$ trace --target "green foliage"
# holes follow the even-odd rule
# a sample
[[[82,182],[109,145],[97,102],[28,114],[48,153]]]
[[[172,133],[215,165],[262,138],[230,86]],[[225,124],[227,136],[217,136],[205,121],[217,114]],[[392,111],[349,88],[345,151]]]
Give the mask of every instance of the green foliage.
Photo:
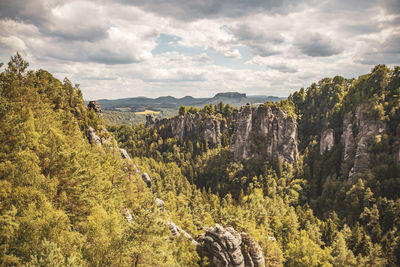
[[[372,72],[356,80],[340,77],[328,78],[292,94],[286,101],[265,105],[281,109],[298,120],[301,157],[293,166],[271,158],[234,161],[229,146],[235,123],[237,109],[222,103],[205,106],[201,109],[181,106],[178,114],[197,113],[202,119],[212,116],[218,119],[224,128],[220,146],[211,148],[206,140],[193,136],[181,141],[172,135],[170,124],[156,129],[148,129],[142,123],[133,127],[125,125],[108,127],[121,147],[126,148],[133,161],[122,160],[117,150],[105,145],[101,147],[89,144],[86,134],[90,125],[101,137],[110,138],[110,133],[105,131],[104,120],[93,111],[85,108],[80,89],[66,78],[62,83],[45,70],[27,71],[28,64],[17,53],[0,76],[0,266],[192,266],[209,264],[210,259],[200,259],[195,247],[183,235],[172,238],[167,225],[171,220],[194,237],[203,232],[202,227],[218,224],[251,234],[261,246],[268,266],[398,266],[400,262],[400,228],[399,169],[391,152],[400,135],[400,104],[399,100],[400,68],[390,69],[379,64]],[[355,113],[360,105],[366,107],[368,119],[386,121],[386,131],[375,137],[369,148],[371,166],[369,173],[356,175],[352,180],[347,179],[351,163],[342,161],[343,149],[340,139],[345,113]],[[335,147],[320,156],[319,143],[321,131],[328,126],[334,129]],[[149,189],[137,173],[135,165],[150,175],[153,185]],[[155,204],[155,197],[164,200],[166,212],[162,212]],[[361,128],[354,119],[354,129]],[[132,221],[127,220],[127,212],[132,215]]]
[[[184,115],[188,112],[188,108],[184,106],[180,106],[178,112],[179,115]]]
[[[131,166],[125,166],[119,154],[110,149],[91,147],[86,138],[86,129],[90,126],[100,131],[104,126],[102,119],[84,106],[81,91],[67,79],[61,82],[45,71],[26,71],[27,63],[17,54],[10,62],[7,69],[0,74],[0,94],[2,115],[0,119],[0,199],[0,265],[55,266],[131,266],[136,259],[139,266],[166,264],[172,266],[177,262],[174,258],[166,224],[167,218],[154,211],[149,219],[145,210],[157,210],[151,192],[142,189],[146,188]],[[136,227],[130,225],[120,211],[124,208],[135,211]],[[157,223],[148,225],[145,234],[137,230],[150,220]],[[141,184],[133,189],[132,184]]]

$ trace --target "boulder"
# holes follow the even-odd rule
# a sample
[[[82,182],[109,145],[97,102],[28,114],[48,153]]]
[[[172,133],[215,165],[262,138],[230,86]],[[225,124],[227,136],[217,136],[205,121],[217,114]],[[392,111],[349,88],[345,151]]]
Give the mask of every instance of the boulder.
[[[245,233],[240,234],[230,227],[225,228],[217,224],[215,227],[205,228],[205,233],[198,237],[199,244],[198,248],[199,254],[202,257],[206,256],[210,261],[210,266],[217,267],[227,267],[264,266],[264,258],[260,247],[251,236]]]

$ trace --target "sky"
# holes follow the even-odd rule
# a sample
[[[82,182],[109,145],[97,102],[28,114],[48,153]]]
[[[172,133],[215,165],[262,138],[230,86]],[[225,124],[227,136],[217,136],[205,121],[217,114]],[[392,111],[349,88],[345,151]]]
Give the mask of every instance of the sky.
[[[400,65],[400,0],[394,0],[242,0],[77,0],[0,0],[0,62],[6,63],[18,50],[32,69],[46,69],[59,79],[66,77],[74,84],[79,84],[86,100],[103,99],[112,99],[141,96],[154,97],[169,95],[179,97],[190,95],[196,97],[209,97],[219,92],[233,91],[255,95],[287,96],[291,93],[327,77],[341,76],[351,78],[367,73],[377,64]]]

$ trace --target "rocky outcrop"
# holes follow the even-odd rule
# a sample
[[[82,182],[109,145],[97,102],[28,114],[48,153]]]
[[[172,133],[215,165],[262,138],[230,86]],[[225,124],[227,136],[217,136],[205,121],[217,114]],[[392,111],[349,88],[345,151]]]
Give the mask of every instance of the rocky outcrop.
[[[192,244],[198,246],[199,244],[191,235],[184,230],[180,228],[174,223],[172,222],[168,222],[168,225],[169,229],[174,237],[180,236],[181,234],[186,237],[186,238],[192,242]]]
[[[105,127],[104,125],[98,125],[95,130],[92,126],[88,126],[87,132],[87,136],[89,141],[92,145],[105,146],[111,149],[117,148],[118,150],[118,146],[115,140],[109,133]],[[87,107],[88,107],[89,110],[94,110],[99,117],[103,117],[103,113],[99,104],[97,101],[90,101]]]
[[[330,151],[334,145],[334,133],[333,129],[327,128],[329,129],[326,129],[322,132],[320,142],[320,155],[321,155],[326,151]]]
[[[215,227],[205,228],[205,233],[198,237],[199,245],[198,250],[201,257],[206,256],[210,261],[210,266],[217,267],[239,267],[252,266],[256,267],[260,266],[264,266],[264,258],[260,247],[251,236],[245,233],[240,234],[230,227],[225,228],[217,224]]]
[[[156,203],[156,204],[161,211],[164,212],[165,210],[165,204],[163,200],[158,198],[157,197],[155,201]]]
[[[126,159],[131,160],[131,159],[129,155],[125,149],[119,148],[122,158]]]
[[[88,137],[90,144],[95,145],[101,146],[102,144],[101,138],[97,135],[95,129],[90,126],[88,128]]]
[[[187,139],[191,137],[196,138],[203,138],[207,140],[212,147],[216,147],[220,144],[221,130],[221,123],[219,119],[212,115],[208,115],[197,113],[195,114],[187,113],[184,115],[180,115],[172,118],[166,119],[161,119],[156,118],[152,115],[146,115],[146,127],[155,128],[159,128],[162,126],[170,126],[172,135],[182,141]]]
[[[260,266],[264,266],[265,262],[265,261],[261,247],[257,244],[252,236],[246,233],[241,233],[242,243],[242,251],[244,258],[245,262],[245,266],[255,267]]]
[[[97,113],[99,117],[103,117],[103,113],[99,103],[96,101],[91,101],[89,102],[87,107],[90,109],[88,110],[92,109]]]
[[[354,163],[349,173],[349,179],[351,179],[357,174],[367,172],[370,168],[370,156],[367,148],[374,142],[376,138],[384,132],[386,128],[385,122],[377,118],[373,119],[367,117],[365,106],[363,105],[357,107],[353,123],[351,120],[351,113],[346,114],[343,125],[342,143],[344,148],[343,157],[344,161],[354,159]],[[355,133],[353,132],[353,128],[355,128]]]
[[[145,182],[148,188],[151,188],[151,180],[148,174],[147,173],[143,173],[141,176],[143,181]]]
[[[129,210],[130,209],[124,208],[123,207],[122,212],[123,214],[128,222],[128,223],[132,223],[133,219],[133,218]]]
[[[237,120],[231,144],[231,151],[233,152],[235,160],[250,158],[271,157],[282,160],[289,163],[293,163],[298,159],[297,136],[297,124],[295,118],[287,115],[283,110],[275,106],[267,106],[263,104],[257,107],[253,107],[249,105],[242,107]]]

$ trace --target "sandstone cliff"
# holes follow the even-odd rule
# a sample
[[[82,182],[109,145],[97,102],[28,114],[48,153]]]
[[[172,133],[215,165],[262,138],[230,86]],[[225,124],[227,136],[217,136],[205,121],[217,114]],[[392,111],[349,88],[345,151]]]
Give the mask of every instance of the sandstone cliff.
[[[185,140],[190,137],[197,138],[203,138],[207,140],[212,147],[216,147],[220,144],[221,130],[221,121],[216,116],[197,113],[196,114],[186,113],[185,115],[181,115],[177,116],[167,119],[162,119],[160,120],[152,115],[146,115],[146,127],[150,127],[159,128],[163,126],[171,127],[171,132],[173,136],[178,138],[178,140]]]
[[[293,163],[298,159],[297,136],[297,124],[295,118],[287,115],[283,110],[275,106],[271,106],[261,105],[257,107],[253,107],[249,105],[242,107],[237,120],[231,144],[231,151],[233,152],[235,160],[244,159],[254,157],[258,158],[267,156],[282,160],[289,163]]]
[[[382,135],[386,128],[385,122],[377,118],[373,119],[366,117],[367,112],[364,105],[357,107],[354,117],[351,113],[346,114],[345,117],[343,126],[342,143],[344,148],[343,159],[348,160],[355,159],[349,174],[349,179],[352,179],[353,176],[359,173],[366,173],[370,168],[370,155],[367,148],[378,138]],[[352,122],[350,118],[354,118]],[[357,130],[353,130],[354,127]]]

